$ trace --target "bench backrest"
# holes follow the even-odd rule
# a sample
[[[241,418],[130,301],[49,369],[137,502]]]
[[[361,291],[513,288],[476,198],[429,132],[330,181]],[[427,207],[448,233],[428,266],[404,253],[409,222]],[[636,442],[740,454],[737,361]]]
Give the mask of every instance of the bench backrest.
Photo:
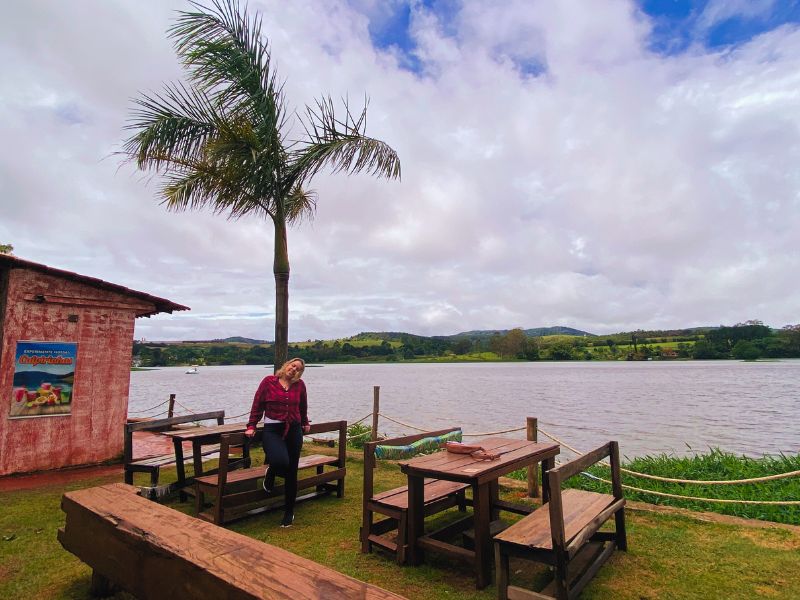
[[[554,552],[565,551],[568,540],[565,539],[565,530],[562,499],[562,487],[564,482],[605,458],[610,457],[612,480],[612,491],[615,501],[623,500],[623,493],[621,481],[618,442],[610,441],[602,446],[554,469],[550,469],[547,474],[550,491],[549,505],[550,525]],[[596,524],[598,528],[605,519]]]
[[[431,438],[441,436],[449,433],[461,431],[460,427],[449,428],[405,436],[368,442],[364,444],[364,475],[363,479],[364,487],[364,495],[363,497],[365,502],[374,495],[374,475],[373,471],[377,463],[376,459],[375,452],[377,446],[406,446],[427,438]]]
[[[124,464],[130,464],[133,460],[133,444],[132,442],[133,432],[138,431],[156,430],[168,428],[175,425],[208,420],[215,420],[219,426],[224,424],[225,413],[224,409],[200,413],[195,413],[188,415],[175,416],[167,418],[130,422],[125,424],[124,442]]]

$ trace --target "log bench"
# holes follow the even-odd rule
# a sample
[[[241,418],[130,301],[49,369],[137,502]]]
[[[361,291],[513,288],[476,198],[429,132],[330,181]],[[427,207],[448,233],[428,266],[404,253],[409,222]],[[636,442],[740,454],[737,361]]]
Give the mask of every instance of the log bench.
[[[174,453],[133,460],[133,433],[137,431],[160,431],[171,428],[176,425],[196,422],[206,420],[215,420],[220,425],[224,424],[225,410],[213,411],[153,420],[133,421],[125,424],[123,461],[124,465],[124,482],[132,485],[134,481],[134,473],[141,472],[150,474],[151,493],[158,485],[161,467],[174,464],[176,460]],[[205,449],[202,455],[208,455],[219,451],[219,446]]]
[[[367,600],[388,599],[402,600],[402,596],[357,580],[287,551],[200,520],[148,500],[138,495],[136,487],[119,483],[65,493],[62,499],[62,509],[66,514],[65,526],[58,531],[58,539],[64,548],[93,568],[91,594],[106,595],[122,590],[142,599],[167,600],[190,598],[194,600],[245,599],[265,598],[281,600],[316,599],[348,600],[354,598]]]
[[[221,525],[240,518],[257,514],[283,506],[284,485],[276,486],[269,495],[262,487],[266,465],[232,471],[230,467],[232,455],[244,449],[245,455],[250,444],[260,443],[262,431],[258,430],[251,440],[241,433],[221,436],[219,466],[215,474],[195,478],[195,514],[200,518]],[[311,424],[309,435],[330,432],[338,432],[338,452],[336,456],[312,455],[301,456],[298,467],[298,502],[335,492],[338,497],[343,497],[346,471],[346,444],[347,424],[346,420]],[[313,468],[315,473],[304,476],[302,472]],[[313,491],[303,494],[299,493],[312,487]]]
[[[616,549],[627,550],[624,510],[625,502],[623,495],[619,467],[618,442],[612,441],[581,457],[547,472],[550,492],[550,501],[494,537],[498,594],[499,600],[572,600],[578,597],[581,591]],[[554,579],[543,591],[535,592],[510,584],[509,557],[518,557],[544,563],[554,568]],[[561,490],[563,483],[571,477],[578,474],[607,456],[611,457],[612,495],[574,489]],[[615,519],[615,531],[598,531],[613,515]]]
[[[444,438],[456,432],[460,435],[460,428],[455,427],[419,434],[370,442],[364,444],[364,464],[362,522],[360,533],[362,553],[369,553],[374,545],[393,553],[398,564],[405,563],[408,546],[408,510],[409,503],[408,485],[377,493],[374,490],[374,469],[376,465],[376,450],[378,446],[385,448],[394,447],[413,448],[415,444],[424,443],[427,439]],[[424,482],[424,510],[426,517],[457,505],[462,512],[470,501],[465,497],[465,491],[470,487],[466,484],[427,478]],[[380,521],[374,522],[375,513],[386,517]],[[393,531],[397,533],[392,537],[384,535]]]

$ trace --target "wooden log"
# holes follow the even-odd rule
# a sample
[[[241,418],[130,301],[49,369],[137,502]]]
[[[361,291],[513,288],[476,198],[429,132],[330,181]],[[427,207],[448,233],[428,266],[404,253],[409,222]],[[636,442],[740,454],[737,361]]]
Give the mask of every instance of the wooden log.
[[[57,534],[61,545],[88,564],[102,577],[139,598],[159,599],[192,598],[197,600],[235,598],[315,599],[319,598],[376,600],[380,598],[403,598],[398,595],[339,573],[329,568],[281,549],[216,526],[147,500],[137,495],[135,487],[122,484],[112,484],[66,493],[61,506],[66,514],[66,526]]]

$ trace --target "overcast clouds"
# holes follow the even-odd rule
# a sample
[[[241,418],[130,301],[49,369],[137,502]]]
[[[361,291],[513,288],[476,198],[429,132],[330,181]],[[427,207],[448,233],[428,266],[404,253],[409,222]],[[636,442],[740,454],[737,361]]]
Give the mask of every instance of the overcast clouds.
[[[776,2],[709,2],[693,21],[687,45],[672,54],[650,50],[656,21],[627,0],[475,3],[443,12],[413,1],[407,36],[414,48],[375,47],[371,36],[389,21],[400,3],[362,2],[250,2],[250,10],[260,10],[290,104],[300,109],[320,95],[370,97],[368,133],[393,145],[402,160],[402,182],[321,174],[311,182],[319,197],[316,219],[290,231],[290,340],[333,338],[373,329],[432,335],[477,329],[568,325],[595,333],[736,323],[755,318],[775,327],[800,322],[800,28],[789,22],[734,45],[709,47],[703,40],[721,19],[766,19]],[[180,78],[181,72],[165,32],[180,1],[77,1],[8,3],[0,27],[0,136],[0,242],[13,243],[17,256],[114,282],[191,306],[192,312],[137,320],[137,336],[152,339],[201,339],[234,335],[273,339],[272,224],[252,219],[230,222],[206,213],[168,213],[155,199],[156,186],[112,155],[120,148],[131,97]]]

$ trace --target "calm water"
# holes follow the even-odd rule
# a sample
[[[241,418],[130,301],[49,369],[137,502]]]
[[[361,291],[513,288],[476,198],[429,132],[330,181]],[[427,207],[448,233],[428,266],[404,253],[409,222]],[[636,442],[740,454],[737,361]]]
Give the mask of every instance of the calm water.
[[[327,365],[307,368],[304,377],[309,390],[309,415],[312,421],[345,419],[352,422],[372,412],[373,385],[380,385],[381,412],[403,422],[430,429],[460,424],[466,433],[479,433],[524,426],[526,416],[539,417],[540,427],[580,450],[587,450],[610,439],[617,439],[626,456],[660,453],[683,455],[713,447],[750,455],[800,452],[800,427],[796,418],[800,404],[800,359],[777,362],[746,362],[723,361],[556,363]],[[195,412],[224,408],[229,418],[248,412],[253,394],[262,378],[273,371],[262,366],[229,366],[225,367],[201,367],[198,375],[186,375],[184,366],[131,373],[130,415],[154,414],[166,408],[140,412],[161,402],[174,392],[180,404]],[[379,432],[391,434],[412,433],[408,429],[381,418]],[[524,437],[523,431],[507,436]],[[178,405],[177,413],[188,412]]]

